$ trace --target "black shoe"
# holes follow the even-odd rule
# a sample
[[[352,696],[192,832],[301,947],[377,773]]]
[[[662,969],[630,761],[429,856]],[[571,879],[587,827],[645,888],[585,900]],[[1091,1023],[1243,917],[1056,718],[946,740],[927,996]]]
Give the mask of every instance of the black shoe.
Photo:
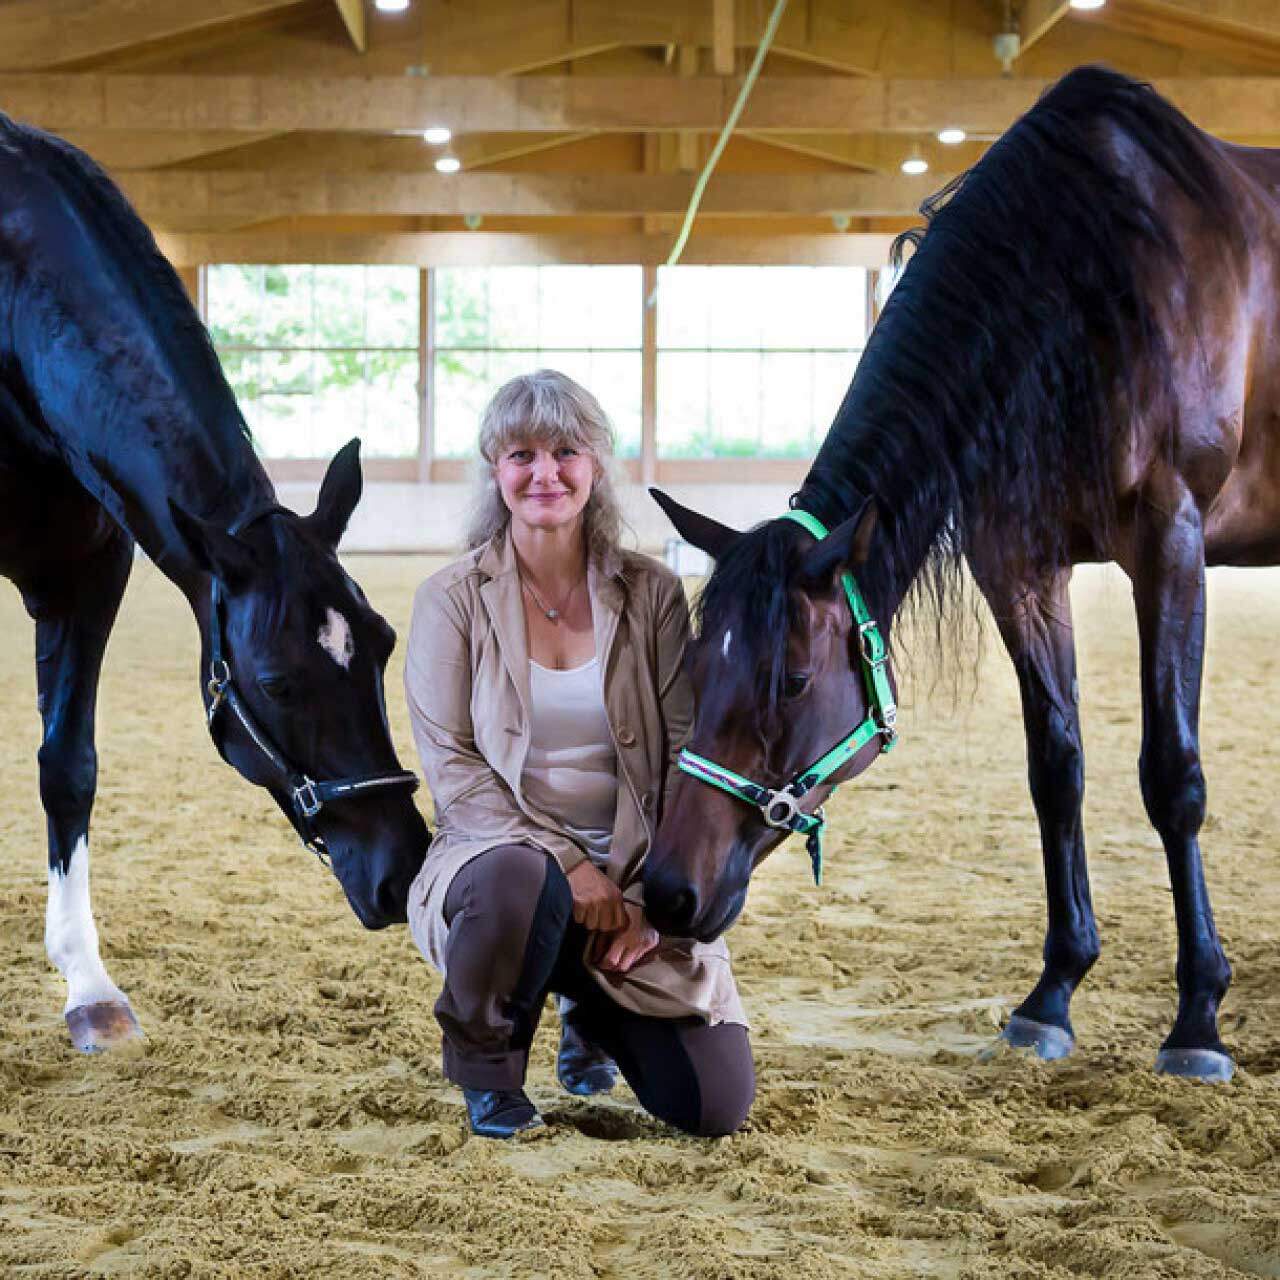
[[[587,1040],[570,1023],[563,1023],[556,1068],[557,1078],[566,1091],[577,1096],[592,1096],[610,1092],[616,1084],[618,1072],[616,1063],[603,1049]]]
[[[476,1090],[463,1088],[471,1130],[475,1135],[490,1138],[507,1139],[521,1132],[541,1127],[544,1122],[533,1104],[522,1090]]]

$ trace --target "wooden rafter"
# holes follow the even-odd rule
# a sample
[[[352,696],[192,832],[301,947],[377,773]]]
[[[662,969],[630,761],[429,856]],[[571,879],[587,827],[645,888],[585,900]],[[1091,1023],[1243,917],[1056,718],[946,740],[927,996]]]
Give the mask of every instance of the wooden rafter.
[[[367,35],[364,6],[364,0],[334,0],[347,32],[356,51],[362,54],[367,50]]]
[[[1272,0],[1115,0],[1105,8],[1084,17],[1110,30],[1181,48],[1200,55],[1223,59],[1252,70],[1273,72],[1280,71],[1280,4]]]
[[[144,0],[140,3],[123,4],[116,0],[83,0],[73,7],[52,4],[47,0],[13,0],[0,6],[0,69],[13,71],[66,67],[140,45],[146,45],[196,33],[207,33],[306,8],[305,0],[203,0],[197,5],[188,0]]]
[[[1070,12],[1070,0],[1022,0],[1018,26],[1020,41],[1019,57],[1023,55],[1055,28]]]

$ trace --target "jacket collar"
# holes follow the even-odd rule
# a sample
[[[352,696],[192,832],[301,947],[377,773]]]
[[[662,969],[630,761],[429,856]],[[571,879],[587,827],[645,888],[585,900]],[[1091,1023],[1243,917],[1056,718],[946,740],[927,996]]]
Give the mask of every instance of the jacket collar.
[[[528,647],[521,587],[514,547],[511,539],[503,533],[495,536],[480,551],[476,564],[477,571],[487,580],[480,585],[480,595],[497,637],[500,651],[524,710],[527,724],[531,699],[528,666]],[[595,648],[603,672],[607,672],[609,659],[621,616],[624,595],[620,556],[612,572],[589,564],[587,582],[591,602]]]

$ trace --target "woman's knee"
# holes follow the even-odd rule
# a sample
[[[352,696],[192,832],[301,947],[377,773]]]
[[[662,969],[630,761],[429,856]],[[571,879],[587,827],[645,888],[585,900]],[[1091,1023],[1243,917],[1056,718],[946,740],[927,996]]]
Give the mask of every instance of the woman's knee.
[[[571,915],[572,899],[567,880],[557,863],[543,851],[528,845],[514,844],[495,847],[471,860],[455,877],[446,897],[445,918],[450,925],[460,910],[475,918],[484,918],[498,925],[528,925],[536,915],[553,923],[565,923]]]
[[[666,1087],[650,1097],[648,1109],[659,1118],[694,1137],[725,1137],[737,1132],[748,1118],[755,1094],[755,1074],[746,1027],[724,1023],[713,1027],[702,1025],[682,1030],[679,1037],[689,1068],[688,1073],[678,1073],[666,1081]]]

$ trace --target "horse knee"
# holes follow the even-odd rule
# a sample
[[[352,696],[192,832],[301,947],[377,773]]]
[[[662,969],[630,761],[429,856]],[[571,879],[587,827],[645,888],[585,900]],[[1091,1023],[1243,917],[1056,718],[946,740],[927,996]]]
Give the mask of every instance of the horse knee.
[[[47,814],[54,817],[73,817],[81,815],[91,808],[96,788],[97,756],[91,742],[72,747],[58,742],[47,742],[39,749],[38,756],[41,800]]]
[[[1152,824],[1161,835],[1187,838],[1195,836],[1203,825],[1206,809],[1206,788],[1198,753],[1192,748],[1153,746],[1144,745],[1139,764],[1141,788],[1145,807]]]
[[[1030,786],[1038,814],[1054,813],[1070,819],[1078,809],[1084,792],[1084,763],[1083,748],[1077,729],[1055,713],[1050,719],[1041,738],[1034,746],[1034,753],[1029,762]]]

